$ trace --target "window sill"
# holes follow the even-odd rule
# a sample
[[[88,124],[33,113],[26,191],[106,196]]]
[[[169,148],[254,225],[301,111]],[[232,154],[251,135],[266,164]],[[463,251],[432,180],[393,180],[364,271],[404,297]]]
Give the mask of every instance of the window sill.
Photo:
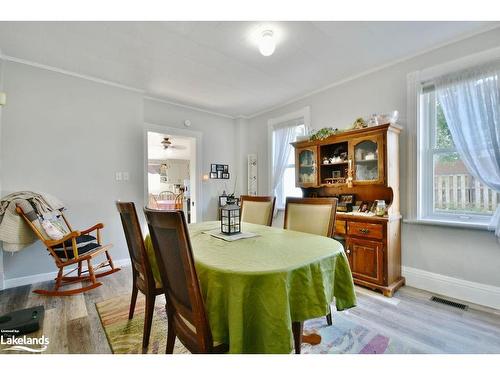
[[[464,222],[452,220],[440,219],[436,219],[426,218],[424,219],[403,219],[403,223],[411,224],[424,225],[429,225],[449,227],[470,229],[488,231],[494,231],[489,228],[489,223],[485,222]]]

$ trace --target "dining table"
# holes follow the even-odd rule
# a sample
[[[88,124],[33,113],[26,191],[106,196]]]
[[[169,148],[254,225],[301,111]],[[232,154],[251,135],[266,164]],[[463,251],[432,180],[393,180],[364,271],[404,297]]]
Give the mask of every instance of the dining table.
[[[188,224],[188,229],[198,278],[206,312],[214,341],[229,344],[229,353],[290,353],[293,348],[293,338],[292,323],[326,316],[330,310],[330,304],[334,301],[338,311],[354,307],[356,303],[353,281],[347,258],[341,243],[332,238],[284,229],[241,222],[241,232],[255,234],[254,237],[230,241],[214,237],[209,233],[221,228],[219,220]],[[155,257],[151,241],[148,235],[145,242],[149,258]],[[154,273],[158,278],[158,270],[154,269]]]

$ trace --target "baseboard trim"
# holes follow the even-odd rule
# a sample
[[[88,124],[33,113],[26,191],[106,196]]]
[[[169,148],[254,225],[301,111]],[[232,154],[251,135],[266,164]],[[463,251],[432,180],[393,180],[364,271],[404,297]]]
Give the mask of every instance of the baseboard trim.
[[[405,266],[402,266],[402,274],[406,280],[406,285],[432,292],[464,301],[496,309],[500,309],[500,287],[464,280]]]
[[[55,272],[44,273],[27,276],[9,279],[5,279],[3,287],[6,289],[37,283],[52,280],[57,277],[57,271],[53,271]],[[125,259],[113,260],[113,262],[116,267],[122,267],[130,265],[130,259]]]

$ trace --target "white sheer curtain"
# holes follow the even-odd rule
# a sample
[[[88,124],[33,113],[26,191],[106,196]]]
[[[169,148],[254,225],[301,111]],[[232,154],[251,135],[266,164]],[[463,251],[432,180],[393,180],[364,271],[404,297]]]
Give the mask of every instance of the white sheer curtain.
[[[276,198],[277,202],[282,202],[285,198],[281,196],[284,189],[279,188],[283,180],[284,173],[287,166],[290,155],[292,151],[292,147],[290,143],[296,141],[297,130],[297,126],[302,125],[304,120],[300,119],[297,119],[273,126],[272,153],[272,191]]]
[[[441,104],[451,134],[457,150],[462,160],[471,174],[493,190],[500,191],[500,61],[491,63],[456,73],[447,75],[435,80],[436,93]],[[490,227],[495,229],[496,236],[500,238],[500,205],[491,221]]]

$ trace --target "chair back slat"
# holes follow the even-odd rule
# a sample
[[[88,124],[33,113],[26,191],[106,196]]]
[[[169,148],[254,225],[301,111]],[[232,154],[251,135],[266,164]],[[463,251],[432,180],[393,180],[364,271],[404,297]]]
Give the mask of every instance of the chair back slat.
[[[69,222],[65,216],[62,211],[59,211],[60,215],[63,219],[65,224],[66,224],[66,226],[69,231],[70,232],[74,231],[73,230]]]
[[[154,278],[151,269],[149,260],[145,249],[144,240],[134,203],[132,202],[116,202],[116,206],[120,215],[121,220],[131,260],[134,271],[139,272],[140,276],[144,279],[146,283],[150,283],[150,286],[154,286]]]
[[[167,309],[173,315],[176,333],[181,342],[193,352],[208,352],[213,345],[211,334],[197,277],[186,221],[182,211],[159,211],[145,208],[144,210],[148,224],[151,238],[167,300]],[[187,329],[188,325],[194,329]]]

